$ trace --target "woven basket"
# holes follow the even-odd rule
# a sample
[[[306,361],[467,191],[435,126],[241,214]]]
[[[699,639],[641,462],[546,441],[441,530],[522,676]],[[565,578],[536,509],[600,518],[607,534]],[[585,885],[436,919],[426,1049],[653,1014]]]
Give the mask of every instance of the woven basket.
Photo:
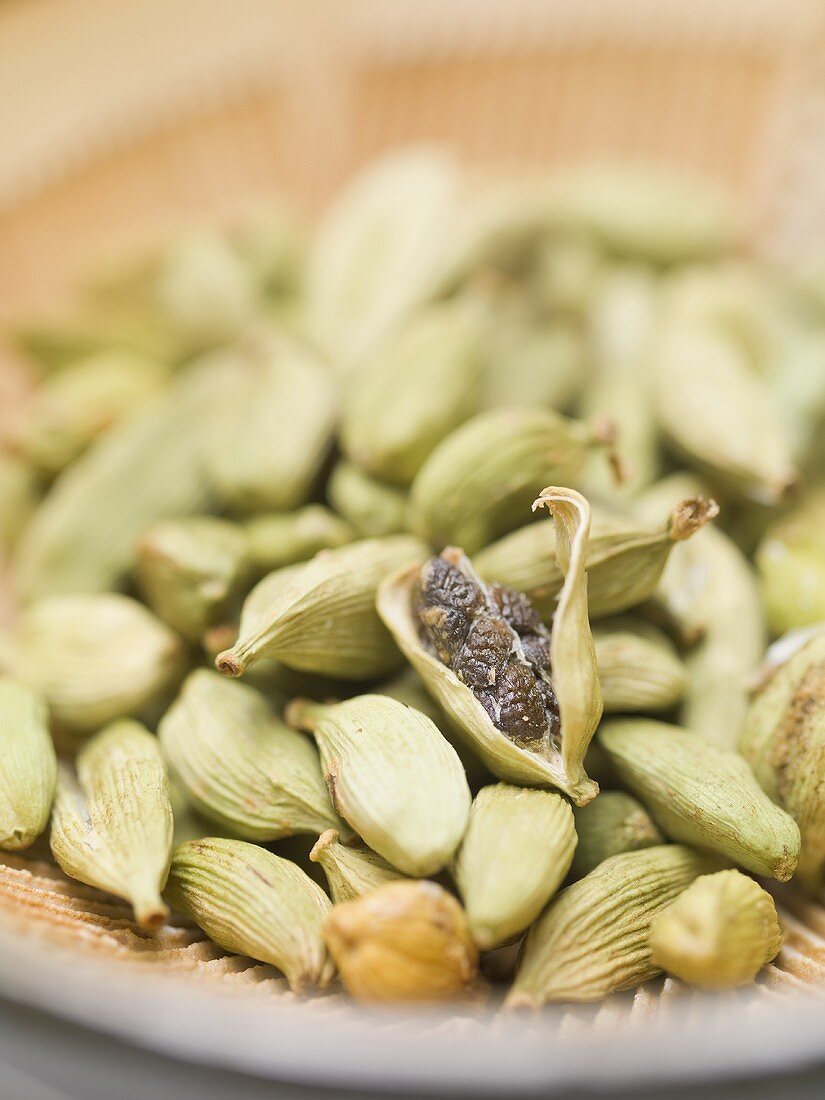
[[[825,238],[825,156],[818,144],[825,115],[825,17],[817,0],[549,0],[347,0],[140,0],[6,0],[0,15],[0,320],[59,306],[80,274],[110,254],[142,245],[180,224],[225,219],[277,192],[311,215],[357,165],[390,146],[420,139],[446,141],[469,161],[563,162],[598,156],[643,158],[706,174],[733,189],[745,210],[754,245],[779,260],[800,262]],[[825,908],[788,889],[780,892],[786,944],[755,990],[711,1001],[664,980],[591,1009],[550,1009],[527,1021],[478,1016],[368,1016],[337,997],[301,1005],[273,970],[224,953],[189,927],[169,927],[153,939],[138,932],[121,903],[62,877],[43,852],[5,857],[0,872],[0,992],[177,1056],[263,1074],[333,1084],[506,1091],[754,1072],[800,1064],[821,1054],[818,991],[825,988]],[[13,395],[23,383],[20,366],[6,350],[0,358],[0,411],[13,416]]]

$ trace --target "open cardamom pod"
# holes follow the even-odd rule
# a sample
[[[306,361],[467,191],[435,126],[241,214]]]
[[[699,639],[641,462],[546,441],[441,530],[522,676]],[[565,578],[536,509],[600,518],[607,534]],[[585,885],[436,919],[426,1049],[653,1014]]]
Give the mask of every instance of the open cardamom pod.
[[[156,930],[166,921],[168,910],[160,897],[169,871],[173,834],[173,819],[167,776],[157,739],[138,723],[127,720],[113,723],[86,743],[76,758],[77,781],[67,767],[61,769],[50,836],[51,851],[63,871],[70,877],[128,900],[133,907],[137,924],[148,930]]]
[[[447,545],[460,546],[469,556],[515,527],[543,485],[555,483],[565,485],[575,480],[590,449],[611,444],[612,434],[565,417],[549,409],[501,408],[481,413],[454,430],[432,452],[413,481],[410,498],[410,528],[439,549]]]
[[[205,817],[231,830],[234,835],[252,840],[271,840],[302,833],[319,834],[330,828],[343,828],[327,797],[317,752],[309,740],[277,720],[265,698],[253,688],[229,681],[208,670],[198,668],[187,677],[180,694],[159,724],[159,739],[166,760],[193,807]]]
[[[585,564],[590,512],[588,502],[572,489],[545,488],[533,507],[547,506],[556,518],[556,547],[565,577],[549,635],[523,594],[483,585],[462,551],[451,549],[422,566],[407,566],[385,580],[379,589],[378,610],[405,656],[471,748],[496,777],[525,785],[559,787],[579,805],[588,802],[599,790],[584,772],[582,761],[603,709],[588,618]]]
[[[325,922],[324,936],[347,989],[357,1000],[378,1002],[435,1001],[466,995],[478,975],[478,954],[461,907],[454,897],[433,881],[388,883],[356,900],[334,906]]]
[[[585,807],[573,810],[575,829],[578,841],[570,869],[571,879],[581,879],[607,859],[618,854],[663,844],[665,839],[644,807],[633,797],[623,792],[606,790]]]
[[[44,697],[23,684],[7,677],[0,677],[0,850],[14,851],[27,848],[43,831],[48,823],[56,781],[56,763],[55,752],[48,726],[48,713]]]
[[[323,505],[310,504],[291,512],[261,514],[248,519],[243,527],[246,539],[247,556],[255,574],[259,578],[282,567],[309,560],[322,550],[336,548],[352,542],[357,536],[351,525]]]
[[[369,357],[348,379],[342,414],[341,444],[347,457],[361,469],[380,480],[403,486],[409,485],[432,450],[449,433],[477,410],[481,360],[481,327],[477,313],[462,302],[444,302],[419,310]]]
[[[465,831],[470,808],[471,798],[464,771],[454,749],[427,716],[384,695],[362,695],[338,704],[325,705],[297,699],[286,709],[287,722],[312,733],[318,744],[334,808],[375,852],[407,875],[419,877],[434,874],[449,863]]]
[[[800,853],[800,832],[795,820],[766,796],[746,761],[736,752],[723,750],[698,734],[651,719],[612,719],[601,726],[597,740],[607,754],[621,782],[646,805],[658,827],[671,839],[714,851],[754,873],[786,881],[793,875]]]
[[[264,657],[276,658],[290,668],[344,679],[365,680],[388,673],[399,666],[402,660],[374,606],[379,583],[401,565],[423,561],[427,549],[415,538],[400,535],[357,541],[347,546],[323,552],[310,561],[272,573],[255,587],[243,605],[238,639],[233,647],[217,655],[216,667],[226,675],[239,676]]]
[[[673,547],[691,537],[719,513],[716,501],[692,496],[673,509],[665,522],[655,527],[640,525],[637,521],[601,512],[594,521],[586,552],[589,613],[594,619],[616,614],[642,603],[654,593]],[[481,576],[486,580],[516,588],[526,594],[547,620],[553,615],[564,577],[556,552],[553,520],[521,528],[481,550],[474,560]]]
[[[249,842],[213,837],[187,842],[174,849],[166,894],[174,909],[193,920],[219,946],[275,966],[284,974],[292,990],[298,994],[326,988],[334,975],[334,967],[327,952],[322,933],[324,921],[332,906],[325,893],[297,865]]]
[[[825,771],[825,626],[810,634],[792,635],[768,651],[768,667],[752,698],[739,742],[740,750],[753,769],[757,779],[768,795],[792,815],[800,829],[802,845],[796,877],[808,890],[817,891],[822,885],[825,874],[825,791],[821,780]]]
[[[656,976],[660,971],[651,958],[649,935],[652,919],[699,876],[718,870],[721,862],[713,856],[678,845],[661,845],[613,856],[559,894],[529,932],[523,948],[518,971],[505,1005],[512,1008],[538,1007],[549,1001],[594,1001],[617,991],[636,987]]]
[[[198,642],[206,630],[221,620],[240,596],[249,577],[250,568],[246,553],[246,539],[241,529],[229,521],[207,516],[198,516],[169,521],[150,527],[138,544],[135,578],[141,595],[158,616],[191,642]]]
[[[705,989],[731,989],[752,982],[762,967],[776,956],[781,946],[782,935],[773,898],[751,878],[732,869],[700,876],[681,894],[655,916],[651,924],[649,943],[653,964],[684,981]]]
[[[569,868],[576,844],[576,834],[570,805],[560,796],[547,791],[531,790],[500,783],[482,789],[474,800],[466,833],[456,856],[454,873],[472,936],[481,951],[489,950],[514,938],[532,923],[559,887]]]
[[[310,852],[310,860],[320,864],[326,876],[333,901],[336,905],[353,900],[388,882],[400,880],[406,877],[365,845],[341,844],[337,830],[329,829],[322,834]]]
[[[8,670],[45,696],[54,726],[81,735],[92,733],[119,717],[141,717],[164,700],[184,674],[185,658],[180,639],[140,603],[128,597],[111,593],[46,598],[23,610],[8,647]]]
[[[236,350],[236,386],[221,425],[205,456],[220,501],[236,512],[252,512],[293,508],[305,502],[331,444],[337,405],[336,385],[329,368],[310,345],[274,330],[250,331]]]
[[[348,461],[337,462],[331,473],[327,486],[327,498],[332,507],[363,537],[379,537],[407,531],[407,494],[398,488],[379,481]]]
[[[684,693],[686,681],[686,669],[673,644],[665,633],[641,618],[628,615],[600,621],[593,629],[598,674],[605,712],[652,712],[668,710],[680,701]]]

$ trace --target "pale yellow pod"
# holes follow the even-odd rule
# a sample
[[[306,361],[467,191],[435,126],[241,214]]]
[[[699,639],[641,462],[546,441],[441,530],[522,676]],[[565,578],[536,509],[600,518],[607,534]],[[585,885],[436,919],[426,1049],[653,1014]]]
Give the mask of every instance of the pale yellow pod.
[[[453,870],[473,938],[480,950],[489,950],[514,938],[532,923],[556,891],[566,875],[576,846],[576,834],[571,807],[561,796],[547,791],[531,790],[501,783],[481,789],[474,800],[466,833],[457,854]]]
[[[465,773],[454,749],[427,716],[386,696],[362,695],[337,704],[326,705],[295,699],[285,714],[289,723],[312,733],[318,744],[329,790],[335,808],[372,849],[405,874],[417,877],[432,875],[450,863],[466,829],[471,800]]]
[[[42,600],[25,609],[17,623],[8,648],[8,670],[45,696],[54,725],[80,735],[90,734],[120,717],[141,717],[161,702],[174,688],[185,670],[185,656],[180,638],[141,604],[126,596],[108,593],[57,597]]]
[[[56,783],[56,759],[48,724],[48,711],[44,698],[27,686],[9,677],[0,677],[0,850],[14,851],[27,848],[43,831],[47,825]]]
[[[720,863],[714,856],[677,845],[662,845],[612,856],[579,881],[562,891],[530,930],[523,949],[516,978],[504,1004],[510,1008],[538,1007],[549,1001],[596,1001],[616,991],[633,988],[655,977],[660,971],[651,958],[649,938],[651,920],[700,875],[718,870]]]
[[[175,910],[191,918],[220,947],[271,964],[284,973],[293,992],[302,993],[325,989],[335,973],[321,931],[332,904],[324,893],[297,865],[254,844],[225,838],[209,837],[179,845],[173,855],[166,894]]]
[[[361,681],[388,673],[399,666],[402,660],[375,608],[376,592],[382,580],[402,565],[424,560],[427,548],[415,538],[399,535],[357,541],[349,545],[322,552],[309,562],[280,570],[264,578],[252,591],[243,605],[238,639],[232,647],[218,655],[215,666],[226,675],[239,676],[262,658],[275,658],[296,670]]]
[[[773,633],[779,634],[825,621],[825,491],[818,489],[807,494],[794,510],[771,525],[760,542],[755,557],[761,595],[769,625]]]
[[[649,940],[652,960],[655,965],[686,982],[705,989],[731,989],[752,982],[763,966],[775,958],[781,946],[782,934],[773,898],[752,879],[736,870],[726,870],[699,877],[652,921]]]
[[[76,759],[77,780],[67,767],[61,770],[51,827],[50,842],[53,855],[64,872],[71,877],[123,898],[132,905],[138,925],[154,931],[164,923],[169,913],[161,897],[169,869],[173,835],[173,819],[167,775],[157,739],[136,721],[121,721],[112,724],[86,743]]]
[[[192,806],[206,818],[228,829],[235,835],[252,840],[271,840],[300,833],[319,834],[328,829],[342,827],[327,797],[317,752],[310,741],[278,721],[265,697],[251,687],[229,681],[206,669],[197,669],[188,676],[177,699],[160,722],[159,739],[166,760]]]
[[[800,831],[795,821],[763,792],[746,761],[736,752],[723,750],[697,733],[649,719],[613,719],[602,725],[597,737],[622,783],[646,805],[658,827],[671,839],[714,851],[754,873],[786,881],[793,875],[800,853]]]
[[[10,555],[21,536],[29,520],[37,508],[40,490],[36,473],[29,463],[11,454],[0,453],[0,555],[4,559]]]
[[[356,900],[334,906],[325,923],[324,935],[347,990],[358,1000],[370,1002],[413,1002],[446,1000],[466,996],[477,977],[478,954],[461,907],[454,898],[433,881],[388,883]]]
[[[337,830],[329,829],[322,834],[310,852],[310,861],[319,863],[324,871],[333,901],[336,905],[353,900],[388,882],[400,880],[406,877],[363,844],[341,844]]]
[[[599,679],[606,713],[625,712],[652,712],[669,710],[681,700],[686,686],[686,669],[673,644],[664,632],[639,617],[621,616],[600,622],[593,628],[593,635]]]
[[[555,516],[557,547],[565,578],[552,625],[551,644],[552,685],[559,705],[560,735],[557,743],[547,744],[542,753],[521,747],[499,730],[470,688],[421,643],[412,603],[420,566],[406,567],[387,579],[379,589],[378,610],[405,656],[468,745],[494,775],[510,782],[540,787],[555,786],[569,795],[578,804],[584,804],[596,795],[599,787],[587,777],[583,765],[584,756],[603,710],[588,616],[585,562],[590,516],[588,501],[571,489],[546,488],[533,506],[547,506]]]

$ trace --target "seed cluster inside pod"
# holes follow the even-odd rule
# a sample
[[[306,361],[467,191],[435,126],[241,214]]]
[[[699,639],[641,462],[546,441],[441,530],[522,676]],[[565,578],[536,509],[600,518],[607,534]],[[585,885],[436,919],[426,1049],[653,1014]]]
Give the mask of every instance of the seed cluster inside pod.
[[[449,548],[423,565],[413,595],[413,606],[422,642],[471,689],[498,729],[522,747],[541,751],[556,742],[560,724],[559,706],[551,681],[550,634],[526,595],[499,585],[485,585],[476,575],[468,558],[459,550]]]

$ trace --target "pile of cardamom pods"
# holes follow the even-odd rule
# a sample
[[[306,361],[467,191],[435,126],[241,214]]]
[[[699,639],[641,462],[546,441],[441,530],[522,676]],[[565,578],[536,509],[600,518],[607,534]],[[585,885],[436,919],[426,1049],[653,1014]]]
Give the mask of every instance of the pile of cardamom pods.
[[[371,165],[346,186],[313,230],[276,206],[233,227],[189,232],[125,267],[82,281],[71,309],[17,326],[12,336],[36,384],[13,418],[0,455],[0,541],[16,611],[0,637],[0,850],[25,851],[43,832],[66,875],[127,900],[147,936],[171,919],[190,919],[223,948],[275,966],[297,993],[343,988],[360,1001],[476,1001],[493,992],[509,1007],[598,999],[666,973],[706,989],[751,983],[782,944],[771,879],[821,890],[825,850],[825,277],[784,273],[749,255],[732,209],[704,184],[636,167],[482,175],[437,149],[413,148]]]

